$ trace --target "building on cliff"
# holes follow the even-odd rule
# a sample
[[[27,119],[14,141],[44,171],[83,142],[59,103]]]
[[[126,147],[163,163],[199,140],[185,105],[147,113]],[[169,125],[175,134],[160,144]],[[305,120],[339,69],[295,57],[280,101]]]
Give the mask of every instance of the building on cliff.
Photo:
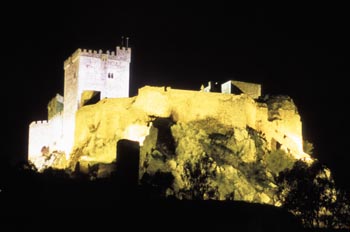
[[[64,97],[58,94],[48,103],[48,120],[32,122],[29,127],[28,159],[40,168],[45,162],[47,166],[48,153],[59,152],[65,155],[65,160],[69,159],[74,147],[86,146],[95,148],[85,152],[82,158],[99,162],[112,162],[116,155],[116,144],[118,140],[123,139],[137,140],[144,139],[149,130],[149,122],[151,117],[171,117],[178,122],[187,122],[209,118],[217,118],[220,123],[229,127],[252,128],[264,134],[271,148],[283,146],[298,158],[307,157],[302,148],[302,124],[294,103],[281,105],[277,103],[266,104],[257,101],[261,94],[261,84],[256,84],[231,80],[221,84],[210,82],[206,88],[202,86],[201,91],[178,90],[167,87],[155,87],[145,86],[139,90],[138,96],[129,98],[129,70],[131,58],[131,49],[127,47],[117,47],[115,52],[106,52],[77,49],[64,63]],[[93,139],[88,136],[98,132]]]
[[[202,91],[207,92],[219,92],[229,94],[241,94],[243,93],[249,96],[254,99],[260,98],[261,94],[261,86],[260,84],[250,83],[239,81],[234,80],[230,80],[226,82],[221,84],[221,85],[217,82],[209,81],[207,86],[206,87],[202,86]]]
[[[104,98],[124,98],[129,97],[129,69],[131,57],[131,48],[117,46],[115,51],[103,53],[102,50],[97,51],[77,49],[64,63],[64,98],[58,94],[52,99],[48,105],[48,120],[32,122],[29,127],[28,159],[38,166],[42,165],[43,159],[42,154],[43,148],[49,148],[50,151],[64,151],[68,159],[73,146],[74,141],[75,119],[76,111],[83,106],[96,102]]]

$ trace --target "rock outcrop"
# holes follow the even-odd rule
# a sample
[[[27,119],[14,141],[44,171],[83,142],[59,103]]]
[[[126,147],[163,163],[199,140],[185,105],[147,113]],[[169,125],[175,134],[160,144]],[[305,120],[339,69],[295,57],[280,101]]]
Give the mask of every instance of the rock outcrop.
[[[268,149],[267,142],[262,134],[251,128],[228,127],[211,118],[184,123],[176,123],[170,118],[157,118],[154,122],[149,134],[146,138],[141,149],[140,176],[141,184],[148,185],[159,190],[166,197],[173,196],[180,199],[191,199],[238,200],[270,204],[275,204],[275,190],[274,177],[282,170],[292,167],[296,159],[291,155],[280,149],[272,151]],[[170,180],[159,184],[154,177],[162,175]]]
[[[145,86],[139,90],[139,94],[133,98],[104,99],[94,105],[85,106],[79,109],[76,116],[76,122],[74,148],[73,152],[70,156],[70,164],[73,168],[78,161],[83,168],[99,163],[113,163],[116,159],[116,144],[118,140],[123,139],[139,141],[141,146],[140,159],[140,183],[156,189],[159,194],[184,199],[231,199],[271,204],[276,204],[274,197],[275,191],[274,177],[281,171],[292,166],[295,160],[302,159],[310,161],[310,156],[302,151],[302,124],[296,107],[289,97],[281,96],[262,98],[255,100],[244,94],[239,95],[180,90],[163,87],[155,87]]]

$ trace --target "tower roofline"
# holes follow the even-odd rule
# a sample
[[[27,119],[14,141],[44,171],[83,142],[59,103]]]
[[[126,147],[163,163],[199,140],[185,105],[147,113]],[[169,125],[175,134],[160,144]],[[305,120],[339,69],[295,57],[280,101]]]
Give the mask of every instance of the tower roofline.
[[[102,49],[97,50],[87,49],[83,49],[79,48],[69,57],[64,61],[64,69],[68,68],[71,64],[77,60],[79,56],[84,56],[100,58],[111,59],[117,60],[115,59],[121,59],[130,62],[131,47],[116,46],[116,51],[111,51],[107,50],[105,51],[107,52],[103,53]],[[125,57],[125,55],[129,55],[129,58]]]

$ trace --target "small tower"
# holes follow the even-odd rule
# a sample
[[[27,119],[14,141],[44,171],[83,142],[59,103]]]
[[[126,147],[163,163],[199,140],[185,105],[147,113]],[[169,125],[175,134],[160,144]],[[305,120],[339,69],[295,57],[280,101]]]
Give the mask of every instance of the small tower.
[[[63,96],[59,95],[61,94],[56,94],[56,96],[50,100],[50,101],[47,106],[48,112],[48,120],[52,119],[55,116],[63,111]]]
[[[222,93],[235,94],[239,94],[243,93],[249,96],[254,99],[256,99],[260,97],[261,95],[261,86],[260,84],[245,82],[233,80],[230,80],[222,84],[221,85],[221,89]]]

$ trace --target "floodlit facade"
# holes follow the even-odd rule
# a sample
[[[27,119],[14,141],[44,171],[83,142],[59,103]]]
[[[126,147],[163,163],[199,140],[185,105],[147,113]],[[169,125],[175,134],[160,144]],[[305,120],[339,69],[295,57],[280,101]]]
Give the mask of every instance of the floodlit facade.
[[[96,51],[83,49],[77,49],[64,63],[64,96],[57,95],[52,99],[48,105],[48,120],[38,121],[32,122],[29,127],[28,159],[33,162],[36,166],[39,166],[45,161],[44,150],[64,152],[68,159],[74,143],[75,119],[75,115],[78,109],[85,105],[96,103],[100,100],[106,98],[125,98],[129,97],[129,70],[131,58],[131,48],[118,46],[115,51],[103,53],[102,50]]]
[[[224,83],[209,82],[207,87],[202,86],[201,91],[179,90],[168,87],[154,87],[146,86],[139,89],[138,96],[129,98],[131,49],[127,47],[116,47],[116,51],[103,53],[102,50],[97,51],[77,49],[64,63],[64,97],[58,94],[48,103],[48,120],[32,122],[29,127],[28,159],[38,168],[42,169],[48,166],[62,167],[66,165],[54,163],[58,160],[70,161],[71,156],[82,161],[110,163],[116,158],[116,142],[121,139],[137,140],[142,147],[143,141],[149,133],[151,117],[170,117],[179,123],[188,123],[192,121],[214,118],[223,125],[228,127],[251,128],[263,134],[271,150],[283,149],[298,159],[310,159],[309,155],[303,152],[302,141],[302,123],[296,108],[291,98],[278,98],[276,102],[271,99],[266,101],[261,98],[261,84],[230,80]],[[51,160],[52,154],[56,154],[60,157]],[[88,107],[82,106],[93,105]]]

